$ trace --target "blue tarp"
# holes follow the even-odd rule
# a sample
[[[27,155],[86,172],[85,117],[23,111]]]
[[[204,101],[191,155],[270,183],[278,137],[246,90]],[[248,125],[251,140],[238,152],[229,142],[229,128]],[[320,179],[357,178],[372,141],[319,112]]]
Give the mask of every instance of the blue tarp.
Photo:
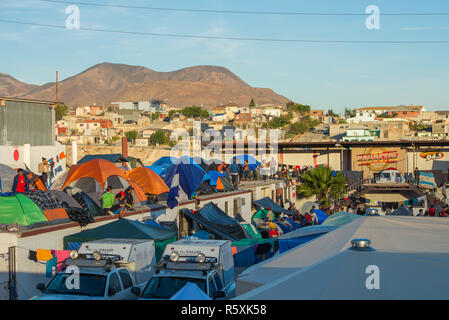
[[[292,231],[290,228],[283,224],[277,221],[272,221],[274,222],[279,226],[284,234],[289,232]]]
[[[263,208],[264,209],[268,209],[268,207],[271,207],[271,209],[274,213],[278,213],[278,214],[282,213],[289,214],[293,214],[290,211],[278,205],[269,198],[267,197],[264,198],[259,200],[253,201],[253,203],[256,207],[257,211]]]
[[[195,239],[206,240],[215,239],[215,235],[213,235],[213,234],[203,230],[196,231],[193,235],[185,237],[185,239]]]
[[[314,209],[316,210],[313,210],[316,215],[318,219],[318,224],[322,224],[328,217],[328,215],[323,211],[318,209]]]
[[[149,220],[144,221],[145,224],[155,227],[161,228],[167,230],[168,230],[168,229],[160,225],[159,223],[152,219],[147,219]]]
[[[167,205],[171,208],[175,207],[178,203],[178,199],[183,192],[189,199],[196,190],[198,190],[201,183],[203,179],[205,172],[194,166],[186,164],[180,163],[169,168],[163,180],[170,189],[167,201]]]
[[[245,160],[249,161],[248,162],[249,170],[254,170],[258,167],[257,166],[261,165],[261,163],[255,159],[252,155],[245,154],[243,155],[238,155],[232,158],[231,163],[233,163],[234,159],[237,159],[237,163],[241,163],[243,165]]]
[[[279,253],[282,253],[289,250],[294,248],[302,244],[310,241],[326,233],[315,233],[317,234],[313,234],[295,238],[283,239],[278,239],[279,247]]]
[[[211,300],[211,298],[204,293],[195,283],[189,282],[186,285],[170,298],[170,300]]]
[[[255,246],[256,245],[249,245],[251,246],[243,247],[239,247],[237,252],[234,256],[234,266],[237,267],[249,267],[255,264],[256,263]]]
[[[114,163],[119,162],[129,162],[128,159],[121,154],[95,154],[93,155],[88,155],[84,156],[81,160],[77,161],[77,164],[80,165],[94,159],[104,159],[110,161]]]

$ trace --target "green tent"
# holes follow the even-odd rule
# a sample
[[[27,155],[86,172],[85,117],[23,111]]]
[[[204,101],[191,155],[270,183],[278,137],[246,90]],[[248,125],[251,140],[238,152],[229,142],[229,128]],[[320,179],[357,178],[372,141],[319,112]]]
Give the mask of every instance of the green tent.
[[[12,225],[16,222],[19,227],[29,227],[32,225],[39,223],[45,224],[47,220],[41,210],[34,202],[24,195],[20,194],[17,194],[13,196],[4,196],[0,197],[0,224],[7,225]]]
[[[241,225],[250,236],[255,239],[261,239],[262,237],[262,236],[258,230],[254,228],[248,223],[241,223]]]
[[[78,233],[66,236],[63,240],[64,249],[68,250],[79,249],[81,244],[90,241],[99,240],[107,238],[122,239],[150,239],[155,241],[156,258],[159,261],[167,244],[176,241],[177,237],[176,232],[161,228],[152,226],[141,222],[127,219],[117,219],[119,220],[91,229],[82,231]]]

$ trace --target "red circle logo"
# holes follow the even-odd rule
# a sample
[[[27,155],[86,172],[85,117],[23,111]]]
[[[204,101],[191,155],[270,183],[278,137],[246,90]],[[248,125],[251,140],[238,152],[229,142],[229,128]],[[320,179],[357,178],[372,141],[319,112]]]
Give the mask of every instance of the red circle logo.
[[[14,160],[17,161],[19,160],[19,155],[20,157],[19,150],[17,149],[15,149],[13,155]]]

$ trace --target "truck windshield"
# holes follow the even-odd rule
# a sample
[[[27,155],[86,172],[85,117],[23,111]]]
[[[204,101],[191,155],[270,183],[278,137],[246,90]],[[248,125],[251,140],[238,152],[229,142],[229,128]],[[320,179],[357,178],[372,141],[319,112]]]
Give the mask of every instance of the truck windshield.
[[[76,283],[71,279],[67,278],[74,274],[68,273],[57,273],[45,290],[45,294],[68,294],[75,295],[94,296],[98,297],[103,296],[105,292],[106,276],[102,275],[90,274],[79,274],[79,288],[71,288]],[[69,285],[66,284],[66,280],[68,280],[67,282]]]
[[[168,277],[153,277],[146,287],[142,295],[142,298],[155,299],[169,299],[189,282],[195,283],[201,290],[207,293],[206,288],[206,283],[205,279],[188,278]]]

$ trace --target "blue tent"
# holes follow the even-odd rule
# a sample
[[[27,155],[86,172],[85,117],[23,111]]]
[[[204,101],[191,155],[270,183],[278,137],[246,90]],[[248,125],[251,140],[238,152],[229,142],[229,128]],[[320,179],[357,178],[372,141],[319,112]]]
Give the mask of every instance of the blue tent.
[[[215,186],[217,185],[217,181],[219,177],[223,177],[225,175],[222,173],[217,172],[219,171],[209,171],[208,173],[210,177],[210,185]]]
[[[170,298],[170,300],[211,300],[211,298],[202,291],[195,283],[189,282],[186,285]]]
[[[164,156],[155,161],[152,165],[153,166],[161,167],[166,169],[172,166],[177,163],[179,159],[174,157],[173,158],[169,156]]]
[[[278,205],[269,198],[265,196],[265,198],[253,201],[253,203],[256,207],[257,211],[263,208],[263,209],[267,209],[270,207],[273,212],[279,214],[284,213],[288,215],[293,213],[288,210]]]
[[[318,219],[318,224],[322,224],[328,217],[328,216],[324,211],[317,209],[313,210],[313,211],[316,215]]]
[[[179,198],[185,200],[189,199],[196,190],[198,190],[202,182],[205,172],[201,170],[196,166],[180,163],[169,168],[164,178],[164,181],[170,189],[167,201],[167,205],[171,208],[175,207],[178,203]]]
[[[129,160],[121,154],[95,154],[91,155],[87,155],[78,161],[77,162],[78,165],[80,165],[94,159],[104,159],[110,161],[114,163],[121,162],[129,162]]]
[[[232,158],[231,163],[233,163],[234,159],[237,159],[237,163],[245,164],[244,163],[244,161],[248,160],[249,169],[251,170],[255,170],[259,164],[260,165],[262,164],[253,157],[253,156],[246,154],[242,155],[238,155]]]
[[[179,163],[185,164],[189,164],[194,166],[198,168],[204,172],[205,174],[201,182],[203,182],[207,180],[210,180],[211,178],[207,171],[200,165],[204,160],[201,158],[194,158],[187,156],[181,156],[183,157],[179,158],[177,164],[181,164]]]
[[[161,176],[166,173],[166,167],[162,166],[156,166],[152,165],[154,166],[145,166],[145,167],[150,169],[154,171],[154,172],[160,176]]]

